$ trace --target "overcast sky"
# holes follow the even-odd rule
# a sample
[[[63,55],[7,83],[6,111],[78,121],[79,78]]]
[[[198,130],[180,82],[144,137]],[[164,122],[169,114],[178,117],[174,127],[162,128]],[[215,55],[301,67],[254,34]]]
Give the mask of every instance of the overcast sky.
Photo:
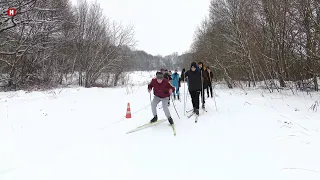
[[[174,52],[178,52],[180,54],[188,50],[192,42],[195,29],[208,14],[210,0],[97,0],[101,5],[104,10],[106,16],[116,21],[121,22],[125,25],[132,24],[135,30],[135,38],[137,41],[137,49],[146,51],[148,53],[154,55],[168,55]],[[72,0],[74,4],[78,0]],[[88,0],[89,2],[93,2],[95,0]]]

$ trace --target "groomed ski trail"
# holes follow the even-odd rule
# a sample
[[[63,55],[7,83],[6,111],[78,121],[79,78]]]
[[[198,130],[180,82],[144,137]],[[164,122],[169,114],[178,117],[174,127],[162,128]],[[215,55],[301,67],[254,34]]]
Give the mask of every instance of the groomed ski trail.
[[[174,102],[181,119],[177,117],[174,107],[170,106],[170,110],[177,132],[177,137],[173,136],[168,121],[129,135],[124,134],[129,130],[148,122],[152,117],[149,95],[146,86],[142,86],[136,93],[125,95],[125,89],[103,89],[97,88],[76,90],[72,89],[62,94],[55,100],[44,100],[24,97],[32,109],[32,124],[25,121],[16,121],[19,118],[11,107],[21,102],[21,97],[6,102],[1,107],[8,107],[10,121],[15,121],[12,126],[7,124],[6,114],[1,110],[2,128],[9,127],[1,130],[4,138],[0,139],[1,145],[0,165],[0,180],[22,180],[26,179],[41,180],[93,179],[97,180],[114,179],[137,179],[142,180],[157,179],[193,179],[210,180],[214,179],[227,180],[241,179],[252,180],[268,180],[272,179],[291,180],[298,180],[302,179],[315,180],[319,179],[320,156],[316,156],[320,150],[319,135],[320,124],[316,122],[317,116],[307,112],[305,107],[312,101],[304,98],[286,96],[268,95],[261,96],[261,91],[250,91],[247,96],[242,90],[215,89],[219,97],[215,98],[219,111],[215,111],[213,99],[206,99],[207,112],[200,116],[197,125],[192,118],[188,119],[184,115],[183,100]],[[131,103],[132,119],[124,119],[127,102]],[[165,117],[162,109],[157,109],[159,120]],[[191,109],[191,101],[189,97],[186,110]],[[21,115],[28,113],[19,108]],[[299,121],[307,117],[309,121]],[[43,106],[44,102],[52,104]],[[46,111],[47,117],[41,113]],[[294,107],[300,110],[295,112]],[[63,110],[59,106],[67,108]]]

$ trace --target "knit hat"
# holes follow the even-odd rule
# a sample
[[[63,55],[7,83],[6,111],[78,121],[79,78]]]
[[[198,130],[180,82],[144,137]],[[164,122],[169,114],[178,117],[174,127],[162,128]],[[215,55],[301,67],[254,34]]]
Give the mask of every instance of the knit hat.
[[[156,78],[159,79],[164,79],[164,74],[161,72],[157,72],[156,74]]]

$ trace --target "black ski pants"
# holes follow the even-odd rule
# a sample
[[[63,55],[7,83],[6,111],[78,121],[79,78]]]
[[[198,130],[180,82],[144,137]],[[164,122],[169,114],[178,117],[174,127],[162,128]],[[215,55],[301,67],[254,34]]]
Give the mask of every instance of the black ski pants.
[[[189,91],[190,93],[191,98],[193,107],[195,109],[199,109],[199,100],[200,96],[199,98],[200,94],[200,91]]]
[[[204,104],[205,104],[205,95],[204,97],[205,92],[205,88],[201,90],[201,103]]]

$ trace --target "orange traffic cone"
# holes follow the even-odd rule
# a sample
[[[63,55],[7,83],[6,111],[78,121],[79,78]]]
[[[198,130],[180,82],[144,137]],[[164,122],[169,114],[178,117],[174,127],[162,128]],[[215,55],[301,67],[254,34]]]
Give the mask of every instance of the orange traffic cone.
[[[131,118],[131,112],[130,107],[130,103],[127,104],[126,118]]]

